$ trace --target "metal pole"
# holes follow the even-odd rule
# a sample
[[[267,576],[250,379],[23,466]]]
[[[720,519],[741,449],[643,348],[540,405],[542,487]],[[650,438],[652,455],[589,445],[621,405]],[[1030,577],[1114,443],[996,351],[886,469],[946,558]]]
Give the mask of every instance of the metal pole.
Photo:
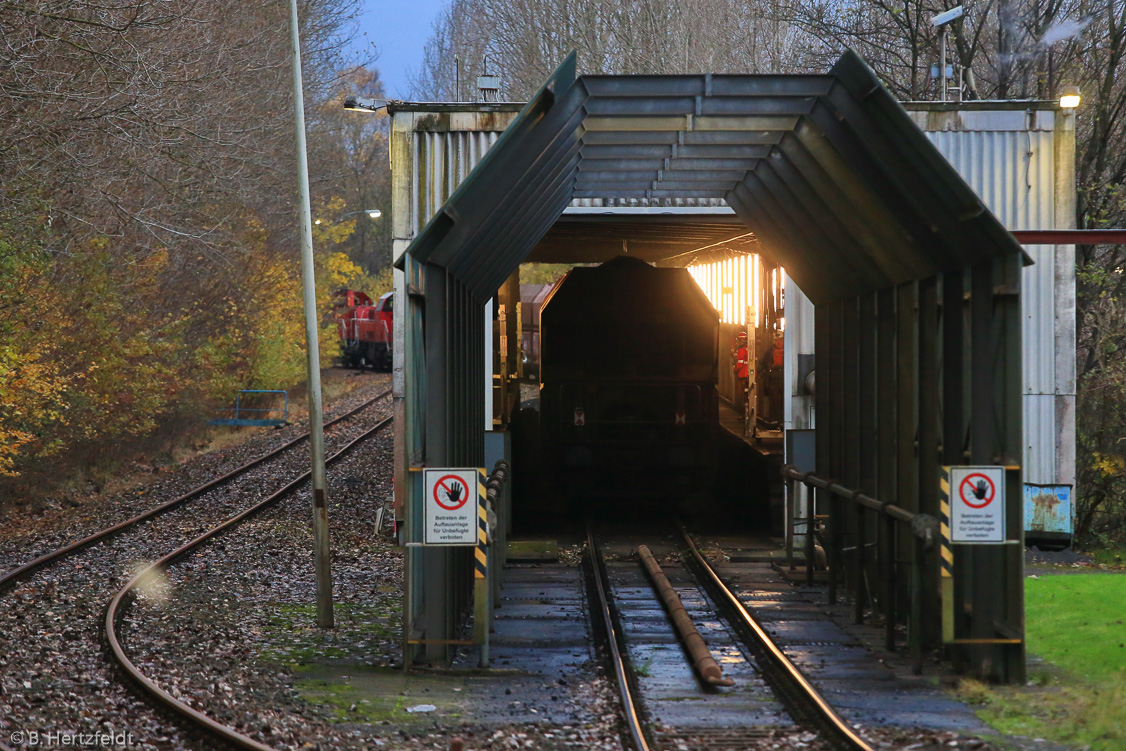
[[[291,0],[292,53],[294,82],[296,139],[298,170],[302,280],[307,351],[308,399],[312,469],[314,546],[315,562],[317,625],[323,628],[334,627],[328,524],[321,389],[315,284],[312,249],[312,226],[304,118],[298,12],[296,0]]]
[[[942,101],[947,102],[947,85],[946,62],[947,57],[946,50],[946,33],[945,26],[943,26],[940,39],[940,69]]]
[[[785,500],[786,506],[786,523],[785,538],[788,570],[792,571],[794,568],[794,535],[795,513],[797,481],[790,477],[785,484],[786,492]]]
[[[805,543],[806,575],[806,586],[812,586],[814,582],[815,548],[815,540],[814,536],[816,519],[815,508],[815,492],[812,488],[807,486],[806,538]]]

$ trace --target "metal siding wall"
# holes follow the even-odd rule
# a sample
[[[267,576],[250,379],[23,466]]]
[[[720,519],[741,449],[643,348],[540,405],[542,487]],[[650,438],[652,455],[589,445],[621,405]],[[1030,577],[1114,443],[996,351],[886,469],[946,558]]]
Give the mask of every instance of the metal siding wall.
[[[411,212],[411,237],[416,236],[501,135],[499,131],[452,131],[448,132],[415,132],[412,145],[412,167],[411,182],[413,189]]]
[[[396,316],[397,335],[405,346],[395,348],[396,448],[396,490],[410,497],[406,529],[407,539],[420,539],[421,484],[419,472],[408,478],[407,465],[418,467],[420,463],[478,466],[484,459],[484,404],[480,385],[484,380],[485,334],[482,301],[475,300],[458,281],[440,273],[444,284],[425,298],[411,298],[414,304],[407,305],[407,288],[424,286],[397,272],[395,309],[411,315]],[[451,113],[448,131],[434,132],[432,112],[397,112],[392,120],[393,202],[395,257],[399,256],[499,138],[498,122],[503,128],[517,113],[488,118],[489,129],[475,129],[478,121],[474,113]],[[450,639],[468,602],[472,585],[471,549],[431,549],[407,548],[406,615],[404,638]],[[427,384],[426,361],[444,361],[442,398],[430,405],[435,395]],[[441,644],[410,648],[404,643],[404,657],[408,662],[424,653],[431,659],[443,660],[446,650]],[[428,309],[436,350],[425,356],[423,319]],[[428,130],[416,130],[425,119]]]
[[[1073,419],[1075,395],[1074,366],[1059,367],[1075,361],[1072,338],[1058,335],[1061,330],[1074,329],[1074,264],[1059,264],[1073,253],[1071,246],[1025,246],[1035,265],[1023,268],[1021,284],[1022,330],[1022,387],[1024,411],[1024,482],[1031,484],[1075,484]],[[1011,127],[1014,114],[1020,117],[1026,129],[1032,119],[1032,130],[938,130],[925,133],[997,217],[1009,229],[1045,229],[1064,228],[1059,219],[1057,179],[1063,179],[1056,163],[1056,133],[1053,112],[1037,112],[1034,119],[1022,113],[1003,113],[1008,116],[992,123],[986,118],[961,125]]]

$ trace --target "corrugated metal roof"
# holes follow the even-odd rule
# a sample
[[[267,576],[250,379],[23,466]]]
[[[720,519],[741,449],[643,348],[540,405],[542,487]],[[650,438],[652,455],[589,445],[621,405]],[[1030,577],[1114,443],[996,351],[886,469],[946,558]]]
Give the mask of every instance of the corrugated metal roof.
[[[724,199],[816,303],[832,301],[1023,251],[927,139],[862,60],[850,50],[827,75],[801,76],[753,75],[575,76],[575,54],[571,54],[407,249],[415,259],[445,267],[482,300],[492,294],[575,199]]]

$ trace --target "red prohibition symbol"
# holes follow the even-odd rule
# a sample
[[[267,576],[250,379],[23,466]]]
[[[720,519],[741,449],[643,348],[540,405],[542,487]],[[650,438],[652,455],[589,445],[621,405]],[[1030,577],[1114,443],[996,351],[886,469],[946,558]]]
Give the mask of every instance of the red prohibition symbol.
[[[986,475],[979,473],[973,473],[965,477],[960,484],[959,493],[962,501],[972,508],[979,509],[986,507],[992,502],[995,494],[994,482]]]
[[[464,506],[469,496],[469,492],[462,478],[456,475],[445,475],[438,480],[434,487],[433,496],[436,503],[443,509],[453,511]]]

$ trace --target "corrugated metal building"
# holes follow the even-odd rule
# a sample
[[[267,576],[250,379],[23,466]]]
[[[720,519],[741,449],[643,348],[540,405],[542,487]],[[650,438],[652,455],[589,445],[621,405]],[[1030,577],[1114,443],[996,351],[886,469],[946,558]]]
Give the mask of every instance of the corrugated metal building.
[[[1075,117],[1054,102],[988,102],[913,102],[904,104],[917,124],[1008,229],[1066,229],[1075,227]],[[1023,384],[1026,493],[1060,486],[1075,492],[1075,283],[1074,246],[1027,246],[1035,264],[1023,270]],[[396,260],[517,114],[520,104],[397,104],[393,105],[394,254]],[[576,199],[567,213],[667,211],[734,214],[721,199]],[[797,356],[813,352],[812,305],[791,285],[788,301],[787,358],[790,372],[797,372]],[[787,405],[786,428],[812,427],[812,400],[801,385],[790,379],[792,399]],[[401,399],[402,367],[396,367],[396,392]],[[401,272],[396,271],[397,291],[404,292]]]
[[[912,118],[995,215],[1010,230],[1075,229],[1076,190],[1074,110],[1063,110],[1053,101],[980,101],[959,103],[911,102],[903,104]],[[1030,540],[1061,543],[1070,535],[1075,484],[1076,327],[1074,246],[1034,245],[1024,248],[1035,263],[1022,271],[1022,382],[1026,529]],[[796,289],[787,296],[787,364],[791,398],[787,404],[786,429],[813,428],[812,399],[795,377],[797,356],[813,352],[813,307]],[[1050,499],[1048,504],[1036,503],[1041,496]]]
[[[1062,110],[1056,102],[1022,102],[916,103],[906,105],[914,120],[1006,227],[1012,230],[1074,229],[1076,225],[1075,110]],[[1076,334],[1074,246],[1036,245],[1025,248],[1036,264],[1025,268],[1022,279],[1022,375],[1026,528],[1031,538],[1052,539],[1053,534],[1070,533],[1075,477]],[[1051,499],[1052,518],[1043,518],[1035,500],[1043,495]]]

